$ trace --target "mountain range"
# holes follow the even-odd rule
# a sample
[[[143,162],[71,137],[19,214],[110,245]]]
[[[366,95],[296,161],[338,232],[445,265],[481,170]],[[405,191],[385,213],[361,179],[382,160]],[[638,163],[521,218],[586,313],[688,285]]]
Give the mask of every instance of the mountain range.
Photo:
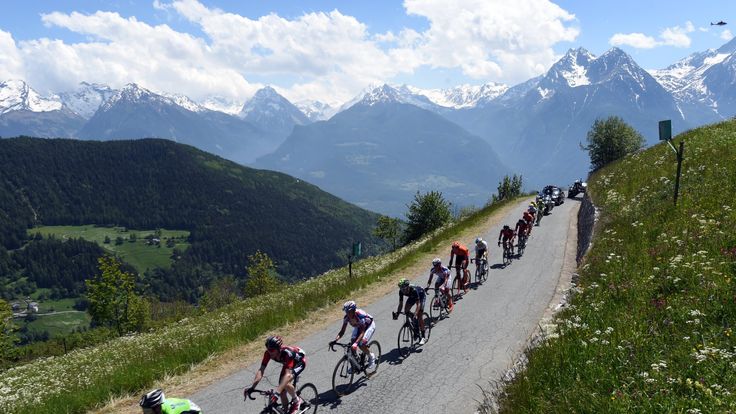
[[[87,139],[118,139],[160,137],[186,143],[235,161],[288,172],[321,185],[349,201],[395,215],[397,206],[408,202],[407,193],[436,185],[445,192],[458,187],[457,182],[475,182],[479,164],[494,164],[482,187],[459,192],[458,206],[479,200],[466,194],[483,191],[487,199],[504,172],[522,173],[527,189],[550,183],[563,184],[588,173],[588,154],[579,147],[595,119],[618,115],[642,133],[649,145],[657,141],[657,120],[672,119],[674,133],[733,116],[736,111],[736,39],[717,49],[696,53],[664,69],[646,71],[621,49],[613,48],[597,57],[583,48],[571,49],[544,74],[514,86],[491,83],[475,86],[463,85],[443,90],[429,90],[408,86],[374,85],[340,107],[315,101],[301,101],[296,106],[267,86],[241,105],[216,95],[198,103],[180,95],[153,92],[132,83],[117,91],[104,85],[82,83],[76,91],[41,96],[22,81],[8,81],[0,84],[0,136],[30,135],[42,137],[71,137]],[[388,155],[396,162],[419,168],[402,138],[417,145],[421,137],[408,131],[409,126],[416,128],[419,121],[433,125],[440,120],[427,114],[432,112],[460,128],[443,126],[436,130],[447,133],[441,140],[424,140],[438,145],[433,152],[442,153],[448,140],[456,139],[456,155],[467,162],[454,162],[465,179],[459,180],[443,172],[439,180],[418,179],[416,170],[387,169],[376,160]],[[462,143],[476,140],[489,158],[479,162]],[[387,108],[402,108],[396,112],[409,117],[404,121],[392,115],[390,125],[376,112],[392,110]],[[374,177],[374,182],[352,181],[338,185],[331,177]],[[349,147],[331,160],[319,150]],[[386,171],[391,170],[397,185],[386,185]],[[357,197],[356,185],[376,190]],[[299,140],[308,136],[315,147],[306,149]],[[443,170],[445,165],[430,162],[424,169]],[[356,134],[377,147],[356,144]],[[337,158],[353,157],[337,169]],[[374,141],[366,140],[369,131],[378,131]],[[413,152],[428,155],[433,150]],[[407,105],[423,111],[408,110]]]

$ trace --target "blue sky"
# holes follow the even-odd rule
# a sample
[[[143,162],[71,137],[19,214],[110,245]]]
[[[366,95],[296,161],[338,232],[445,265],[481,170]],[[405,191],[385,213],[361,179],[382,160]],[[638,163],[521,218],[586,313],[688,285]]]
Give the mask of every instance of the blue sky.
[[[348,100],[368,85],[385,82],[409,84],[424,88],[445,88],[465,83],[474,84],[497,82],[513,85],[542,73],[568,49],[582,46],[598,56],[614,45],[628,52],[644,69],[660,69],[692,53],[720,46],[732,38],[731,24],[736,25],[736,1],[629,1],[523,0],[285,1],[126,0],[114,1],[43,1],[7,1],[0,17],[0,80],[21,77],[42,93],[72,89],[81,81],[104,83],[117,88],[131,81],[158,91],[184,93],[198,100],[214,95],[241,102],[268,83],[293,101],[312,98],[332,103]],[[725,19],[729,24],[720,28],[709,23]]]

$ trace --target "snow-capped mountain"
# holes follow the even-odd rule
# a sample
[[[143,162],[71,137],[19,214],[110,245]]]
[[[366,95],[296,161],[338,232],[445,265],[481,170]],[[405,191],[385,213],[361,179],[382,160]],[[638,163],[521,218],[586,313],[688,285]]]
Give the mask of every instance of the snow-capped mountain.
[[[47,112],[61,110],[63,105],[59,97],[55,95],[50,97],[43,97],[22,80],[9,80],[4,82],[0,83],[0,114],[4,114],[12,111],[24,110],[34,112]]]
[[[185,95],[162,92],[161,95],[169,99],[178,105],[184,108],[193,112],[201,112],[209,110],[201,105],[197,103]]]
[[[655,70],[651,73],[675,98],[687,119],[696,124],[712,122],[733,116],[736,111],[736,37],[716,50],[711,49],[693,54],[662,70]]]
[[[339,112],[346,110],[355,105],[372,106],[381,103],[403,103],[412,105],[435,112],[439,112],[443,108],[430,100],[427,96],[416,93],[408,85],[396,86],[392,86],[387,83],[382,85],[372,85],[365,89],[354,98],[341,106]]]
[[[302,100],[293,104],[303,113],[304,113],[311,122],[326,120],[332,117],[337,112],[339,108],[333,107],[331,105],[315,100]]]
[[[294,105],[285,98],[279,94],[271,86],[266,86],[256,92],[254,96],[244,104],[242,109],[239,114],[241,118],[266,131],[275,132],[284,139],[290,134],[295,125],[305,125],[310,123],[309,118]]]
[[[81,82],[76,90],[63,92],[59,94],[62,103],[68,108],[85,119],[90,119],[101,105],[117,92],[108,86],[94,83]]]
[[[422,89],[410,86],[406,87],[415,95],[422,95],[426,97],[434,103],[440,106],[458,109],[478,106],[495,99],[508,90],[508,85],[491,82],[481,85],[461,85],[447,89]]]
[[[225,113],[231,115],[238,115],[243,107],[243,101],[239,101],[227,98],[220,96],[210,96],[200,103],[200,105],[207,109],[214,111]]]
[[[47,137],[75,137],[77,131],[84,122],[84,119],[66,107],[58,96],[43,97],[22,80],[11,80],[0,83],[0,136],[12,136],[25,135]]]

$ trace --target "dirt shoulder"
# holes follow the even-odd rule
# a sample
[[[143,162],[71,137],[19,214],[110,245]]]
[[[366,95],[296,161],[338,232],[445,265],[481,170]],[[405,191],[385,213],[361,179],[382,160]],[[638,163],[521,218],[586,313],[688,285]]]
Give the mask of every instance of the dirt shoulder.
[[[166,377],[155,386],[165,389],[166,394],[172,396],[182,396],[189,395],[242,369],[260,360],[263,354],[263,344],[260,339],[213,356],[194,366],[185,374]],[[449,245],[439,246],[430,253],[424,254],[413,264],[389,276],[384,284],[372,285],[357,292],[344,300],[353,299],[362,304],[369,304],[396,290],[395,284],[402,276],[411,278],[415,275],[425,274],[433,257],[444,257],[449,250]],[[298,343],[311,333],[326,328],[329,324],[342,317],[342,310],[337,304],[328,308],[322,308],[308,314],[305,319],[297,324],[287,325],[274,330],[284,334],[285,343]],[[478,234],[483,234],[490,228],[498,228],[503,218],[512,210],[522,209],[530,199],[523,200],[503,207],[493,213],[485,220],[461,232],[456,238],[470,245]],[[87,412],[92,414],[113,413],[140,413],[137,403],[140,395],[136,394],[121,398],[110,399],[104,407]]]

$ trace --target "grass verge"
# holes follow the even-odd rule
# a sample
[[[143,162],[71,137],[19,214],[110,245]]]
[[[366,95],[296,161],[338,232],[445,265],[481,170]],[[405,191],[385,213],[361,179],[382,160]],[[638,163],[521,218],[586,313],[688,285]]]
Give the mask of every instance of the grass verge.
[[[625,158],[595,173],[589,181],[590,193],[601,214],[593,246],[580,269],[580,280],[569,307],[557,315],[557,330],[526,354],[527,368],[508,383],[496,389],[481,408],[481,412],[545,412],[696,413],[736,411],[736,344],[733,331],[736,320],[736,235],[734,224],[736,220],[736,122],[732,121],[687,132],[676,139],[685,141],[685,153],[678,205],[673,207],[673,192],[676,167],[675,156],[669,147],[662,144]]]
[[[277,326],[296,321],[309,311],[333,304],[351,293],[374,283],[380,283],[391,274],[412,264],[422,255],[435,249],[464,230],[478,224],[507,203],[498,203],[476,211],[465,218],[397,251],[378,257],[368,258],[353,264],[353,277],[349,279],[347,268],[336,269],[301,283],[287,291],[249,299],[202,316],[183,320],[178,323],[153,332],[128,336],[111,341],[99,347],[76,350],[60,357],[44,358],[22,366],[14,367],[0,374],[0,411],[19,413],[57,413],[62,406],[68,412],[81,412],[113,397],[142,389],[165,376],[179,374],[211,355],[231,348],[258,337]]]

